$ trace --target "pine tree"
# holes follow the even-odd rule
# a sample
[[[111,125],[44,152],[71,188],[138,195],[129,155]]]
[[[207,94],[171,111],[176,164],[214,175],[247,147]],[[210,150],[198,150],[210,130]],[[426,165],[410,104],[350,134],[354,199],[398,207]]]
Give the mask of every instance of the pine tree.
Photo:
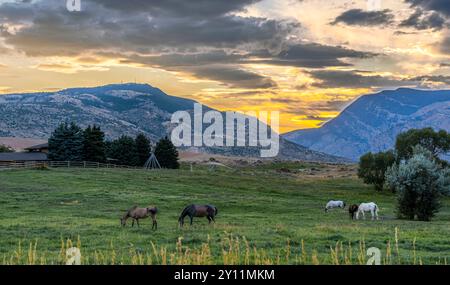
[[[157,158],[162,168],[175,169],[179,169],[180,165],[178,161],[179,159],[178,155],[179,156],[178,152],[176,148],[167,136],[166,137],[161,139],[157,144],[155,150],[155,155]]]
[[[105,143],[104,139],[105,135],[101,130],[99,126],[94,125],[93,127],[89,126],[85,129],[83,134],[84,138],[84,150],[83,157],[84,155],[84,160],[88,161],[99,162],[105,162],[106,160],[105,147]]]
[[[49,139],[49,154],[48,156],[50,160],[59,161],[83,161],[83,140],[83,132],[81,128],[73,122],[69,124],[68,122],[64,122],[57,127]]]
[[[132,166],[138,166],[138,157],[137,153],[135,140],[131,137],[127,136],[122,136],[119,138],[109,143],[108,152],[108,157],[114,159],[116,164]]]
[[[135,140],[136,148],[138,159],[138,166],[144,166],[150,155],[151,148],[150,144],[150,140],[143,134],[141,133],[136,136]]]

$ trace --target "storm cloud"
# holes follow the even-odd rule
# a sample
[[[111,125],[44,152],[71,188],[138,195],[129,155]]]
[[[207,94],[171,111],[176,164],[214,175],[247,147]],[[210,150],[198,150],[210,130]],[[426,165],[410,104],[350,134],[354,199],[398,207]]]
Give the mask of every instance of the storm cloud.
[[[401,22],[399,26],[402,27],[411,27],[420,30],[431,29],[440,30],[445,27],[446,19],[442,17],[439,13],[435,12],[426,12],[421,9],[416,9],[416,11],[408,18]]]
[[[366,11],[359,9],[352,9],[344,12],[335,19],[331,24],[335,24],[342,23],[349,25],[366,26],[376,26],[390,24],[394,17],[389,9],[378,11]]]
[[[434,11],[439,12],[448,17],[450,17],[450,6],[448,0],[405,0],[405,2],[410,4],[412,8],[413,7],[420,7],[426,10],[430,10]]]
[[[394,87],[398,86],[407,85],[408,82],[389,77],[386,77],[378,75],[361,75],[366,72],[350,71],[326,70],[311,71],[310,74],[314,79],[318,80],[318,82],[314,83],[313,86],[324,88],[337,88],[341,87],[352,88],[377,88]]]

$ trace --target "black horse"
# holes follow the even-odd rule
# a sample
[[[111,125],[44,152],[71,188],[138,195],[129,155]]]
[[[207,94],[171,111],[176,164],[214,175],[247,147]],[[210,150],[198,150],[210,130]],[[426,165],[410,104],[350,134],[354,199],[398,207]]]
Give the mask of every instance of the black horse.
[[[357,212],[359,207],[357,206],[359,205],[354,204],[350,206],[348,210],[349,210],[349,214],[351,219],[353,220],[355,217],[356,212]]]
[[[188,206],[182,211],[182,212],[179,218],[179,223],[182,228],[184,224],[184,218],[189,215],[190,221],[190,225],[194,224],[193,223],[193,218],[196,217],[206,217],[211,224],[211,221],[215,222],[215,216],[217,216],[218,212],[218,208],[212,205],[196,205],[192,204]]]

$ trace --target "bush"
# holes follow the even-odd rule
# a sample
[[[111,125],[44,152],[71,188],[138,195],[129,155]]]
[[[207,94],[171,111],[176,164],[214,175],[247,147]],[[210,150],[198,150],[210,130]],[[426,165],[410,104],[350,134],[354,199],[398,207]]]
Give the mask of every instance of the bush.
[[[412,220],[417,216],[418,220],[424,221],[428,221],[439,211],[440,205],[440,198],[442,195],[450,192],[449,173],[448,169],[440,169],[435,160],[431,158],[433,154],[421,146],[413,148],[413,154],[412,158],[397,165],[391,166],[386,173],[386,183],[392,188],[396,190],[398,199],[397,212],[399,218],[406,218]]]
[[[359,163],[358,176],[367,184],[373,184],[377,191],[382,191],[385,183],[385,173],[389,167],[393,165],[396,159],[394,153],[390,151],[373,154],[370,152],[362,156]]]
[[[14,150],[9,146],[4,145],[0,145],[0,153],[7,153],[14,152]]]

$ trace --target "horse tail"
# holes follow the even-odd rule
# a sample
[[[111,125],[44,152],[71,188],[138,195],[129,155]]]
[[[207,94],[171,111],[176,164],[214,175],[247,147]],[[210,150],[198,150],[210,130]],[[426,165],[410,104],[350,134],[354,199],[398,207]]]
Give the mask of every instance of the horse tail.
[[[215,216],[219,215],[218,214],[218,208],[214,206],[215,212]]]

